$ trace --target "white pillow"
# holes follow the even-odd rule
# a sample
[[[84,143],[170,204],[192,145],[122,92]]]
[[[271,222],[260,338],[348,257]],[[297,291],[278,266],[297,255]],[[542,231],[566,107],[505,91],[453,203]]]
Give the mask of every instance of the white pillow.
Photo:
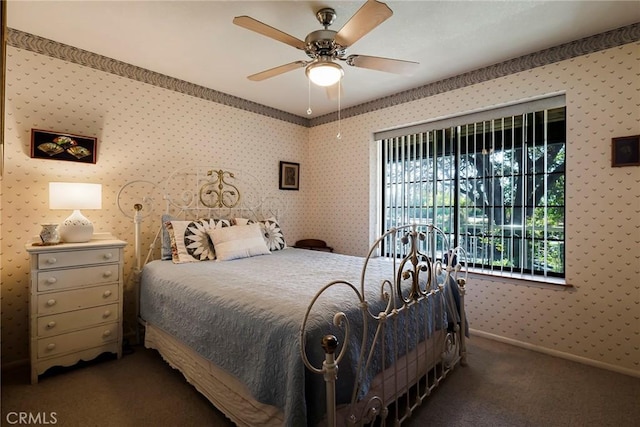
[[[271,254],[266,244],[259,224],[250,224],[244,225],[221,228],[215,228],[208,230],[210,236],[216,251],[216,258],[222,261],[249,257],[258,255]]]

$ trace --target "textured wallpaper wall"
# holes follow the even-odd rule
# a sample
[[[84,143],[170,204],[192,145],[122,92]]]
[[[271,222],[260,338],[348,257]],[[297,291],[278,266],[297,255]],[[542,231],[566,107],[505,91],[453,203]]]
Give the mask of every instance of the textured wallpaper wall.
[[[342,140],[335,139],[337,127],[335,122],[311,128],[306,169],[313,186],[304,194],[308,215],[305,228],[328,241],[338,252],[363,255],[376,233],[377,163],[373,132],[558,92],[566,92],[567,108],[567,282],[575,287],[570,289],[477,277],[469,281],[467,297],[467,312],[473,329],[486,335],[640,376],[640,190],[640,167],[611,168],[611,137],[640,135],[640,44],[632,43],[521,72],[493,80],[350,118],[342,122]]]
[[[130,241],[130,223],[115,207],[115,194],[120,186],[131,179],[158,180],[175,167],[205,161],[250,171],[277,193],[277,167],[279,159],[301,162],[301,192],[282,192],[290,206],[283,226],[289,242],[304,237],[324,238],[339,252],[362,255],[376,234],[377,162],[372,133],[381,130],[561,91],[566,92],[568,120],[567,221],[567,281],[575,287],[568,289],[475,277],[468,284],[467,311],[475,332],[640,376],[640,218],[640,167],[610,168],[610,137],[640,134],[640,57],[640,44],[633,43],[585,55],[345,119],[340,127],[343,139],[337,140],[338,123],[334,122],[308,128],[79,65],[17,48],[8,48],[6,154],[1,198],[2,282],[2,363],[27,359],[28,265],[24,242],[37,233],[43,220],[63,220],[68,214],[47,209],[47,184],[53,180],[101,182],[104,187],[104,210],[87,212],[98,228]],[[40,128],[99,137],[98,164],[88,165],[29,158],[30,128]],[[156,226],[148,221],[144,226],[147,243]],[[132,268],[132,247],[127,247],[127,272]]]
[[[308,136],[308,128],[136,81],[9,46],[7,62],[7,106],[5,144],[5,171],[2,181],[2,363],[26,359],[28,355],[28,259],[24,246],[28,239],[38,234],[43,221],[61,222],[70,212],[48,210],[48,182],[53,181],[94,182],[103,184],[103,210],[82,212],[92,220],[97,231],[108,231],[132,243],[132,224],[116,207],[115,197],[120,187],[130,180],[142,179],[157,182],[176,168],[194,164],[220,166],[248,171],[262,182],[266,191],[282,195],[290,206],[282,224],[286,239],[293,243],[302,235],[301,194],[308,182],[303,168],[300,192],[278,190],[279,160],[303,162]],[[98,137],[97,161],[96,165],[30,158],[30,132],[34,128]],[[159,220],[144,223],[145,242],[149,242],[159,223]],[[133,246],[126,247],[125,272],[130,273],[133,263]],[[126,309],[131,320],[133,298],[129,299]]]

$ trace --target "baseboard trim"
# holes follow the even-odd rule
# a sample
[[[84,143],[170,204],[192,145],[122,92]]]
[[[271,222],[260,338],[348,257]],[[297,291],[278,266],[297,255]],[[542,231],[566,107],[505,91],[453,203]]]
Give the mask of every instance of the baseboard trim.
[[[475,335],[484,338],[512,345],[534,351],[569,360],[591,366],[619,373],[633,377],[640,378],[640,371],[633,370],[583,357],[535,345],[509,338],[470,328],[470,334],[471,336]],[[472,363],[471,357],[468,362]]]

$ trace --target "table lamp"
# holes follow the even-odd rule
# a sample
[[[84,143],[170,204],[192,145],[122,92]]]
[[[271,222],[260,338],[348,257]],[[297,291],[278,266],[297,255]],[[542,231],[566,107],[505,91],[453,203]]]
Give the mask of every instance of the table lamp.
[[[73,212],[62,224],[60,228],[60,235],[61,241],[71,243],[88,242],[91,238],[93,234],[93,223],[80,213],[80,209],[101,209],[102,195],[102,184],[84,183],[49,182],[49,205],[50,209],[58,209],[73,210]]]

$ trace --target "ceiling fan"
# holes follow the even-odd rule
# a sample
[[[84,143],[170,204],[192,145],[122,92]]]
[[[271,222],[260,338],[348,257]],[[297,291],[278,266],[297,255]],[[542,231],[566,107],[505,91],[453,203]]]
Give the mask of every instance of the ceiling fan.
[[[329,87],[340,81],[344,74],[343,69],[336,61],[342,61],[351,66],[399,74],[411,74],[420,63],[410,61],[355,54],[346,56],[346,49],[351,46],[387,19],[392,16],[393,12],[386,4],[375,0],[368,0],[350,19],[338,32],[328,29],[336,17],[336,11],[331,8],[322,8],[316,13],[316,17],[324,29],[314,31],[308,34],[304,41],[290,35],[248,16],[238,16],[233,19],[234,24],[289,45],[305,52],[310,59],[306,61],[300,60],[279,66],[248,76],[248,80],[261,81],[306,66],[306,75],[316,85]]]

